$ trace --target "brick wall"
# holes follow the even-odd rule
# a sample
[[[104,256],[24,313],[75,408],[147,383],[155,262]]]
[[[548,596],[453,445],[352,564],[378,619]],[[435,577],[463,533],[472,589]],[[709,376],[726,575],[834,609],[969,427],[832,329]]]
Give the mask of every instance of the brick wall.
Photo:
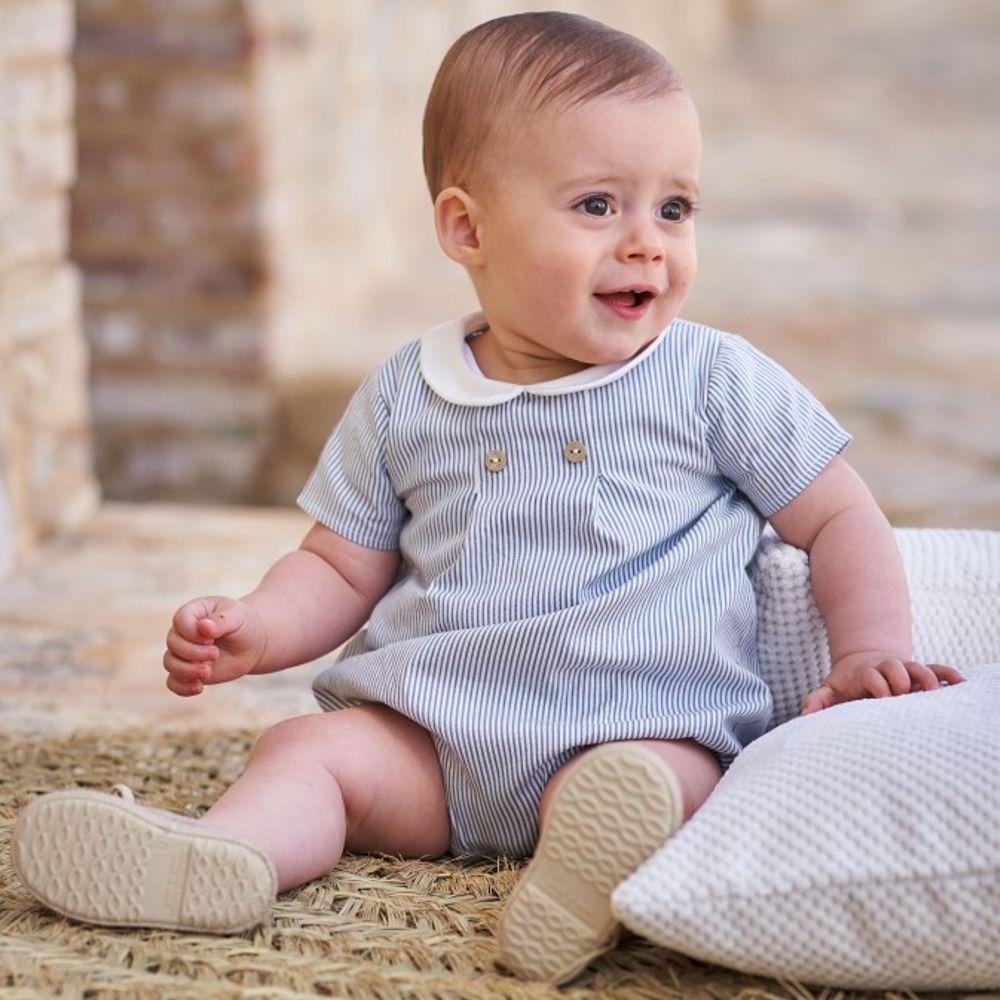
[[[74,526],[87,516],[97,499],[92,471],[86,397],[86,357],[79,325],[79,283],[76,269],[67,260],[68,211],[67,190],[74,176],[73,81],[69,57],[73,36],[73,15],[70,0],[0,0],[0,571],[8,569],[40,540]]]

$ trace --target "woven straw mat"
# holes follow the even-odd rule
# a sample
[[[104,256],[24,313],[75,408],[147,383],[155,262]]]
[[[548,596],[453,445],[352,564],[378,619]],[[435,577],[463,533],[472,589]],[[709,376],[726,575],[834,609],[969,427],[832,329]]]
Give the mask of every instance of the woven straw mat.
[[[68,737],[22,740],[0,736],[0,996],[8,1000],[31,997],[119,998],[124,997],[231,998],[354,997],[416,1000],[565,997],[680,998],[695,1000],[835,1000],[864,997],[899,998],[911,995],[844,993],[758,979],[697,963],[631,938],[563,989],[518,981],[495,964],[494,933],[503,902],[518,877],[520,865],[504,860],[407,861],[373,856],[348,856],[334,873],[281,896],[270,924],[241,935],[216,936],[92,927],[65,920],[43,909],[21,886],[8,861],[10,830],[17,812],[37,793],[73,785],[105,790],[118,781],[130,784],[141,802],[197,817],[242,770],[254,737],[244,732],[175,733],[91,732]]]

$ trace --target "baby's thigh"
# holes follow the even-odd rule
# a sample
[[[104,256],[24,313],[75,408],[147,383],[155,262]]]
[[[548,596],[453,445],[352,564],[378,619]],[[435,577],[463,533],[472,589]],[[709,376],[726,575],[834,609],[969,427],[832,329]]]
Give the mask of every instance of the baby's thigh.
[[[342,795],[346,819],[346,849],[351,851],[388,853],[406,856],[437,856],[447,851],[450,835],[442,773],[432,739],[423,727],[384,705],[369,704],[288,720],[269,730],[265,737],[297,746],[332,774]]]

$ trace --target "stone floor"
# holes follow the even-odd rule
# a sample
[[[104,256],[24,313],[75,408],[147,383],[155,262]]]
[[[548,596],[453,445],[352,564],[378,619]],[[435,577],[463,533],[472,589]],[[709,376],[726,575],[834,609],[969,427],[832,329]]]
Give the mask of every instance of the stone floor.
[[[270,675],[253,676],[208,689],[196,698],[180,698],[167,691],[162,665],[163,643],[174,610],[188,598],[215,593],[237,596],[251,589],[278,555],[296,546],[310,522],[295,509],[231,508],[157,504],[106,504],[76,539],[49,544],[16,574],[0,581],[0,733],[25,736],[66,733],[82,729],[142,727],[177,730],[193,727],[263,727],[280,719],[317,710],[309,685],[321,664],[312,664]]]
[[[208,689],[199,697],[182,699],[166,690],[162,665],[163,641],[175,608],[187,598],[212,593],[239,595],[252,588],[269,564],[282,552],[297,545],[308,522],[294,510],[226,509],[160,505],[105,505],[77,540],[50,545],[16,575],[0,582],[0,732],[17,734],[62,733],[90,727],[140,727],[263,726],[277,719],[317,709],[309,691],[312,668],[305,667]]]

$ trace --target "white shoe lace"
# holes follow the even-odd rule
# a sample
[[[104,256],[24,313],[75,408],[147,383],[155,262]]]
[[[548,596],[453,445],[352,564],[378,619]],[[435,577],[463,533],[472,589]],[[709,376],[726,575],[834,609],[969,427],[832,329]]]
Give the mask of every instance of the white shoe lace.
[[[114,795],[121,798],[130,803],[135,803],[135,796],[131,789],[127,784],[119,783],[112,786],[110,792]]]

